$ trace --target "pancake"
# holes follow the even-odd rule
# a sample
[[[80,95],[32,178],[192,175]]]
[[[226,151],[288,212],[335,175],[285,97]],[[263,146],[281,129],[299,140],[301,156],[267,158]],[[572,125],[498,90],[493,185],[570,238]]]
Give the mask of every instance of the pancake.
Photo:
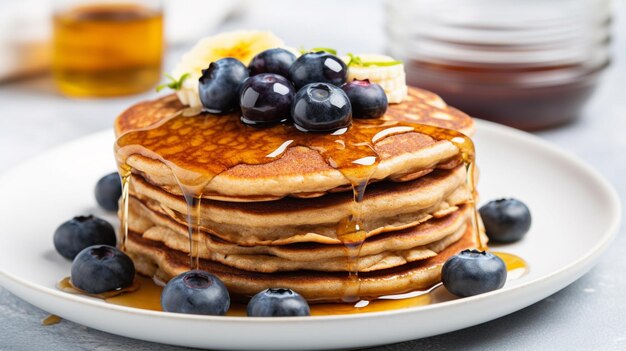
[[[247,299],[266,288],[275,287],[290,288],[300,293],[311,303],[328,302],[340,302],[347,292],[354,288],[354,282],[346,272],[322,272],[307,270],[288,272],[264,273],[247,271],[227,266],[214,261],[201,259],[199,263],[199,268],[217,275],[227,286],[231,295],[237,298]],[[466,225],[467,229],[460,239],[432,257],[392,268],[360,273],[358,282],[359,286],[358,296],[363,299],[374,298],[385,295],[399,294],[411,291],[427,289],[440,281],[441,267],[448,258],[467,248],[473,248],[477,246],[476,238],[470,225]],[[171,249],[161,243],[144,238],[139,234],[130,231],[126,245],[125,251],[132,257],[138,272],[145,275],[153,276],[166,281],[179,274],[189,270],[189,258],[185,253]]]
[[[464,113],[446,104],[444,100],[435,93],[414,87],[409,87],[407,99],[401,104],[390,104],[387,113],[389,119],[402,120],[417,123],[428,124],[460,131],[467,135],[472,135],[474,131],[474,122]],[[128,131],[149,127],[163,120],[185,108],[174,93],[159,99],[141,102],[124,111],[114,122],[114,131],[118,136]],[[410,105],[415,107],[407,113],[401,105]]]
[[[201,227],[199,231],[194,227],[193,240],[202,241],[212,250],[227,254],[247,254],[271,252],[276,255],[287,258],[289,254],[301,255],[300,250],[293,250],[293,248],[302,247],[308,252],[312,252],[320,245],[327,249],[331,245],[344,245],[340,240],[312,241],[303,241],[307,238],[317,239],[318,235],[310,234],[300,235],[294,238],[285,238],[282,242],[268,241],[244,245],[221,238]],[[164,215],[153,210],[143,203],[131,197],[129,205],[129,228],[139,232],[143,232],[156,225],[167,229],[173,233],[189,238],[189,227],[179,223]],[[410,231],[414,227],[428,222],[432,223],[441,219],[449,220],[458,217],[460,212],[465,212],[467,206],[463,205],[460,209],[456,206],[438,210],[433,213],[426,213],[415,222],[403,227],[386,227],[381,229],[379,233],[366,233],[364,237],[371,241],[397,233],[401,234],[406,231]],[[335,252],[335,256],[345,255],[345,251]],[[328,251],[326,253],[316,252],[327,257]],[[427,243],[419,241],[415,245]],[[284,254],[277,253],[284,250]],[[410,240],[418,240],[417,237]]]
[[[203,197],[233,201],[252,201],[278,199],[287,196],[313,197],[337,190],[344,190],[353,183],[346,174],[338,169],[314,147],[299,145],[287,147],[275,156],[270,156],[295,134],[282,134],[290,128],[278,127],[258,130],[238,123],[239,114],[215,116],[205,113],[194,118],[169,119],[184,108],[173,95],[159,99],[141,103],[126,110],[116,119],[116,132],[126,144],[117,150],[117,158],[124,161],[150,182],[171,193],[181,194],[180,184],[193,184],[199,187]],[[389,124],[389,128],[369,139],[358,141],[369,143],[379,162],[369,177],[370,181],[391,180],[404,181],[414,179],[435,168],[451,169],[460,163],[459,149],[447,140],[438,141],[427,135],[412,131],[401,132],[393,124],[400,121],[419,123],[460,131],[469,134],[473,133],[473,122],[470,117],[457,110],[448,107],[430,93],[411,87],[408,99],[403,103],[389,106],[388,111],[380,120],[381,125]],[[352,127],[345,133],[336,137],[338,141],[351,140],[359,130],[368,130],[372,121],[355,119]],[[217,148],[233,166],[217,165],[210,158]],[[217,167],[209,180],[198,181],[208,167]],[[245,161],[251,152],[262,153],[262,157],[256,156],[254,164]],[[315,141],[317,135],[298,133],[297,137]],[[150,150],[150,145],[158,146],[168,157]],[[175,154],[179,155],[174,166],[165,160]],[[135,128],[148,127],[144,131]]]
[[[256,245],[285,244],[297,242],[305,242],[340,243],[336,233],[338,224],[354,212],[352,194],[346,192],[331,194],[315,199],[304,199],[286,198],[275,201],[248,203],[233,203],[202,199],[199,222],[201,227],[222,239],[242,245]],[[362,228],[368,232],[369,237],[385,231],[396,230],[413,225],[431,217],[447,213],[456,206],[471,201],[471,194],[465,184],[465,168],[458,167],[453,171],[436,171],[411,182],[397,183],[384,182],[370,186],[359,208]],[[137,177],[132,182],[131,195],[153,211],[167,217],[183,226],[187,225],[187,204],[183,197],[171,195]]]
[[[326,271],[349,271],[346,247],[341,244],[332,245],[312,243],[275,246],[255,246],[247,247],[223,241],[205,233],[193,235],[194,256],[213,260],[229,266],[253,271],[270,272],[303,269],[312,269]],[[359,251],[358,271],[368,271],[386,268],[434,256],[465,230],[465,224],[471,212],[469,206],[465,206],[442,218],[435,218],[410,228],[383,234],[365,240]],[[189,253],[190,249],[189,237],[186,228],[168,223],[166,219],[139,203],[134,202],[130,212],[132,218],[138,219],[129,222],[129,230],[142,234],[144,238],[160,242],[173,250]]]
[[[304,261],[300,260],[289,260],[271,255],[238,255],[224,254],[210,250],[199,241],[194,241],[194,250],[199,252],[193,256],[214,261],[231,267],[249,271],[270,273],[285,271],[309,270],[335,272],[344,272],[348,271],[367,272],[395,267],[408,263],[436,256],[438,252],[459,239],[466,229],[464,221],[462,226],[453,233],[427,245],[419,246],[404,250],[385,251],[370,255],[361,255],[354,263],[349,260],[347,255],[336,257]],[[168,248],[189,254],[190,248],[188,238],[177,236],[170,236],[171,232],[167,229],[162,227],[152,227],[142,234],[144,238],[164,243]]]

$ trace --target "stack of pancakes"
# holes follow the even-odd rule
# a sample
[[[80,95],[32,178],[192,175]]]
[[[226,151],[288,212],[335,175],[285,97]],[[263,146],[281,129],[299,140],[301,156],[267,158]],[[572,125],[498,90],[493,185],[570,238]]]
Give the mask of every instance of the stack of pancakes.
[[[123,248],[133,259],[138,272],[166,281],[190,268],[189,254],[200,257],[199,268],[217,275],[227,286],[232,296],[247,298],[269,287],[291,288],[312,302],[340,301],[355,292],[355,276],[359,298],[371,298],[429,288],[440,280],[441,265],[451,256],[464,249],[479,246],[472,224],[472,194],[466,182],[466,169],[460,157],[460,150],[450,142],[414,132],[389,135],[373,143],[373,147],[380,159],[358,208],[359,225],[366,239],[359,248],[357,258],[344,244],[338,230],[347,219],[354,216],[355,206],[351,183],[343,174],[329,164],[313,149],[302,146],[288,147],[279,159],[261,164],[240,164],[217,175],[206,185],[198,208],[189,208],[171,165],[161,159],[148,157],[146,153],[125,151],[124,160],[133,171],[128,202],[128,234]],[[473,132],[473,120],[463,113],[447,106],[437,95],[411,87],[408,97],[403,103],[389,106],[385,120],[427,124],[459,131],[469,135]],[[120,115],[115,126],[118,135],[141,128],[150,128],[184,108],[173,95],[137,104]],[[188,226],[191,222],[194,226],[191,246]],[[209,114],[190,118],[211,118]]]

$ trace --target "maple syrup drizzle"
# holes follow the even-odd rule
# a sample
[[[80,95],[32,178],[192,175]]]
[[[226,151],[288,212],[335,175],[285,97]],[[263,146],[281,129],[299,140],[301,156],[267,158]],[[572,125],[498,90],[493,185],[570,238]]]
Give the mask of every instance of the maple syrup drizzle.
[[[191,186],[182,184],[177,178],[179,185],[186,203],[187,209],[186,219],[188,228],[189,238],[190,269],[199,269],[200,259],[199,248],[197,244],[195,244],[194,236],[200,237],[200,226],[202,194],[203,185],[199,186]]]
[[[170,169],[187,203],[187,222],[189,230],[190,252],[190,269],[198,268],[200,251],[194,247],[193,233],[200,233],[200,221],[202,190],[218,175],[240,164],[257,165],[271,162],[283,155],[289,147],[303,146],[317,151],[330,166],[340,172],[352,185],[354,197],[351,215],[339,224],[336,235],[345,244],[349,279],[352,283],[348,285],[344,294],[347,301],[355,301],[359,298],[358,260],[361,247],[366,237],[366,228],[362,227],[360,205],[371,176],[377,169],[380,159],[374,148],[374,144],[391,135],[413,132],[424,134],[437,141],[447,140],[457,147],[466,166],[468,185],[475,199],[474,174],[474,147],[471,139],[460,132],[428,125],[386,120],[355,120],[350,128],[341,129],[331,134],[303,133],[292,126],[282,124],[262,129],[257,129],[243,125],[235,115],[218,116],[205,114],[193,116],[185,111],[181,111],[153,126],[130,131],[120,136],[116,143],[116,153],[120,167],[124,188],[122,204],[124,209],[121,218],[124,237],[128,236],[128,208],[129,186],[132,170],[127,161],[128,157],[135,154],[160,161]],[[485,249],[478,228],[477,211],[474,200],[472,224],[479,249]]]
[[[479,221],[479,215],[477,205],[477,193],[475,183],[475,162],[466,163],[466,183],[469,186],[471,194],[471,224],[474,230],[475,240],[477,244],[477,249],[481,251],[487,251],[488,247],[484,243],[482,239],[480,230]]]
[[[120,175],[121,179],[122,189],[122,193],[120,207],[120,214],[121,232],[118,239],[120,249],[123,250],[125,249],[125,245],[128,235],[128,222],[129,204],[130,188],[132,173],[131,167],[124,163],[118,162],[118,171]]]

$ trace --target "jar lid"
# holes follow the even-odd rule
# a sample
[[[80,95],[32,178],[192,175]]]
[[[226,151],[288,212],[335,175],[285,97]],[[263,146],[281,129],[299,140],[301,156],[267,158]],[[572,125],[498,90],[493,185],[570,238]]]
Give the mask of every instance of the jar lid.
[[[598,60],[597,56],[606,57],[609,37],[610,11],[609,0],[552,0],[548,1],[528,0],[523,1],[505,0],[416,0],[412,1],[390,0],[387,4],[388,19],[387,28],[390,49],[401,50],[409,57],[427,60],[445,60],[462,61],[474,64],[563,65]]]

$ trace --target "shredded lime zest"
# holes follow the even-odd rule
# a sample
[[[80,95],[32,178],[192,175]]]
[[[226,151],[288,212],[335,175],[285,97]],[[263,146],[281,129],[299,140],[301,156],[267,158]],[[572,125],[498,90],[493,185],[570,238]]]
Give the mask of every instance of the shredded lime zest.
[[[170,80],[170,82],[159,85],[156,87],[156,91],[159,92],[164,89],[167,88],[177,91],[181,89],[183,84],[186,79],[190,77],[190,73],[185,73],[181,75],[179,79],[177,79],[172,76],[168,74],[164,74],[166,75],[164,76]]]
[[[301,45],[299,50],[301,54],[303,54],[313,52],[323,51],[329,53],[333,55],[337,55],[337,51],[335,49],[322,47],[318,47],[312,48],[308,50],[306,49],[302,46]]]
[[[378,66],[382,67],[385,66],[392,66],[402,64],[402,62],[400,61],[363,61],[361,57],[353,54],[352,53],[348,53],[347,55],[350,59],[347,64],[347,66],[359,66],[363,67]]]

